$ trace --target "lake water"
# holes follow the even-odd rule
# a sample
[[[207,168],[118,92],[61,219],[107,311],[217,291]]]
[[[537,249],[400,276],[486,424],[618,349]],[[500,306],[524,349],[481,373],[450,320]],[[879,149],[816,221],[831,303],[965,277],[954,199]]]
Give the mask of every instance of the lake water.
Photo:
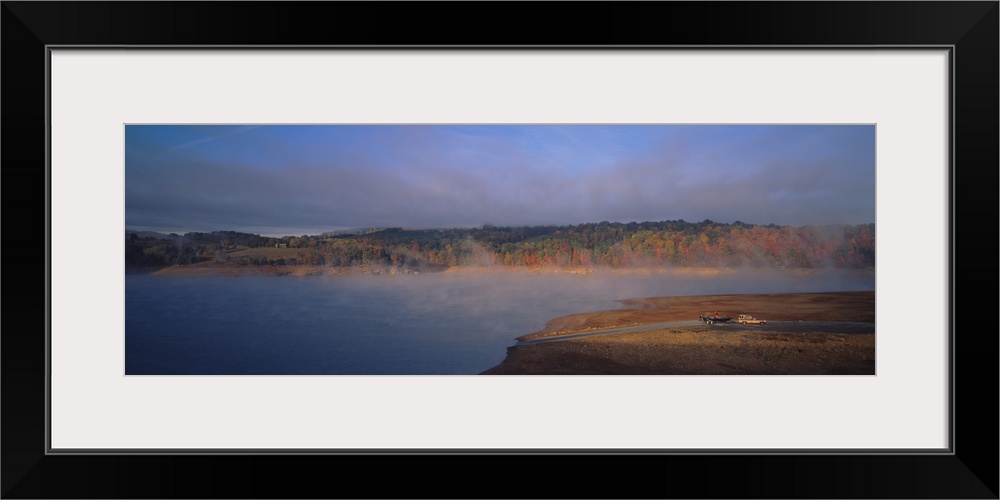
[[[790,271],[725,272],[715,275],[674,273],[616,274],[441,273],[414,275],[328,276],[302,277],[190,277],[127,275],[125,279],[125,374],[393,375],[477,374],[501,362],[517,336],[542,329],[547,320],[566,314],[620,308],[618,300],[641,297],[743,293],[779,293],[875,290],[874,271],[829,271],[802,273]]]

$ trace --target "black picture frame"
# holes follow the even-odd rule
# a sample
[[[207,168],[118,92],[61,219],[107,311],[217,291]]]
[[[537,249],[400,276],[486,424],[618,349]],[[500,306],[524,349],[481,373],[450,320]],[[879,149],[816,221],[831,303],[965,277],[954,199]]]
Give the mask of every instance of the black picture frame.
[[[998,148],[998,18],[999,2],[669,2],[553,4],[549,10],[536,3],[117,2],[3,2],[2,8],[3,146],[0,153],[7,183],[4,218],[9,239],[2,252],[8,270],[2,347],[2,494],[4,498],[285,498],[550,497],[573,498],[998,498],[997,397],[998,341],[995,310],[969,314],[970,303],[995,304]],[[120,46],[345,46],[574,47],[757,46],[821,47],[951,46],[953,82],[951,208],[952,407],[952,454],[575,455],[571,454],[363,454],[359,455],[131,454],[53,455],[46,453],[48,297],[47,102],[47,48],[53,45],[87,47]]]

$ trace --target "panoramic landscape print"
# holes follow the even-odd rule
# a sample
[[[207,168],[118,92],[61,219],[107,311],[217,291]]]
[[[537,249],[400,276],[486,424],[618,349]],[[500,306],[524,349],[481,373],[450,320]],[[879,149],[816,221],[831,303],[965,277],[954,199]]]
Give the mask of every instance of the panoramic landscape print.
[[[875,375],[876,144],[874,125],[125,125],[124,317],[125,375]]]

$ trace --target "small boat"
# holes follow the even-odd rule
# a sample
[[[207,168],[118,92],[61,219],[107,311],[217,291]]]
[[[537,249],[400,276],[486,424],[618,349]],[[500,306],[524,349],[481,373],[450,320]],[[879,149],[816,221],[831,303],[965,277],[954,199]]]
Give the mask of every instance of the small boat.
[[[700,320],[709,324],[717,323],[728,322],[732,321],[732,318],[727,316],[720,316],[717,312],[714,314],[705,314],[699,315],[699,320]]]

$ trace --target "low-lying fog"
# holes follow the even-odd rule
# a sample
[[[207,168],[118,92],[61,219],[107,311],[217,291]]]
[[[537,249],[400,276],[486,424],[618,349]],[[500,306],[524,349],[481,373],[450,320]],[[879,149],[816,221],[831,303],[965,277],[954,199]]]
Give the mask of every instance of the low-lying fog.
[[[512,272],[403,275],[287,277],[185,277],[127,275],[125,283],[125,374],[397,375],[476,374],[501,362],[515,337],[541,329],[547,320],[567,314],[618,308],[622,299],[658,296],[875,290],[875,272],[870,270],[772,271],[725,271],[715,274],[679,273],[617,274],[533,274]]]

